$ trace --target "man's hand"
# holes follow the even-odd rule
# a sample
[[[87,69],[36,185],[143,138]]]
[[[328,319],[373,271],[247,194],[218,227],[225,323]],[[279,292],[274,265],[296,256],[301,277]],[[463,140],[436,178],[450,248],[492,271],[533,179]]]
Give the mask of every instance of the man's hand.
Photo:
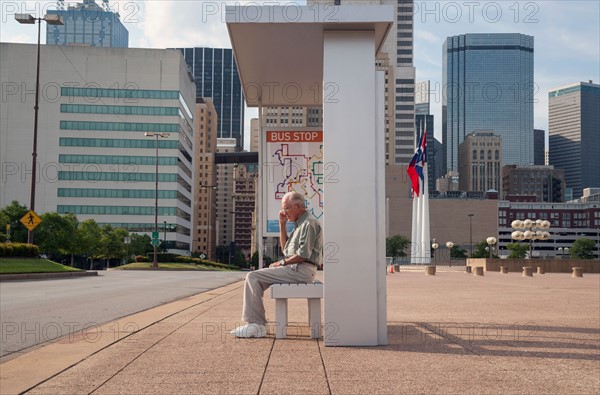
[[[282,260],[280,260],[269,265],[270,268],[274,267],[285,266],[283,258]]]
[[[279,213],[279,223],[285,225],[287,222],[287,218],[286,214],[284,210],[280,210]]]

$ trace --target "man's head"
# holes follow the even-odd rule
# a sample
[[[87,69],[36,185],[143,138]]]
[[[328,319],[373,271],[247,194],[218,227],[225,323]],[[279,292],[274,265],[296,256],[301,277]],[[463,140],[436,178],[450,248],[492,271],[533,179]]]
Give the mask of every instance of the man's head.
[[[289,192],[284,195],[282,202],[282,209],[285,213],[288,220],[293,222],[296,221],[306,212],[305,201],[303,197],[300,193],[296,192]]]

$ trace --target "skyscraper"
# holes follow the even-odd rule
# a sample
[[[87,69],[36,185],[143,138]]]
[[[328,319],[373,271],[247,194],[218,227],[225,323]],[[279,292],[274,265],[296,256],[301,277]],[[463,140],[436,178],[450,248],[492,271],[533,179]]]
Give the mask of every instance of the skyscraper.
[[[231,49],[195,47],[197,48],[180,48],[195,79],[197,90],[196,97],[203,97],[212,98],[218,117],[217,139],[235,138],[237,147],[242,148],[244,143],[244,97],[236,63]]]
[[[151,234],[155,227],[155,211],[161,232],[168,230],[166,237],[169,252],[185,253],[190,250],[193,205],[194,117],[195,86],[187,71],[187,67],[179,51],[171,50],[67,46],[58,51],[55,47],[43,45],[40,56],[53,68],[44,72],[41,86],[51,80],[59,90],[56,100],[42,100],[39,107],[40,127],[36,161],[38,170],[35,207],[38,214],[52,212],[75,214],[80,221],[94,219],[98,224],[127,229],[131,232]],[[3,165],[3,179],[0,191],[0,208],[15,200],[21,203],[29,202],[31,178],[31,161],[26,168],[24,158],[31,158],[33,94],[22,100],[19,95],[8,95],[0,108],[0,161]],[[36,45],[0,43],[1,85],[9,86],[19,80],[32,87],[36,78]],[[89,63],[88,59],[102,59],[112,67]],[[129,81],[129,85],[116,87],[114,81]],[[87,81],[95,81],[97,85],[90,87]]]
[[[545,165],[545,130],[538,129],[534,129],[534,157],[533,164],[537,166],[541,166]]]
[[[129,32],[121,22],[119,14],[110,10],[107,0],[103,0],[104,8],[99,6],[94,0],[83,0],[83,3],[78,3],[74,5],[70,5],[65,9],[62,1],[57,1],[59,10],[49,10],[47,14],[55,14],[63,17],[64,25],[48,25],[46,35],[46,45],[82,45],[102,47],[124,48],[128,47]]]
[[[448,170],[458,170],[458,147],[468,134],[476,130],[492,130],[503,139],[502,163],[528,165],[533,163],[533,122],[534,80],[533,61],[534,40],[532,36],[513,33],[491,33],[489,34],[470,34],[448,37],[443,46],[442,133],[446,156],[446,165]]]
[[[393,96],[390,101],[386,96],[386,103],[389,103],[386,113],[386,164],[408,164],[414,155],[415,141],[415,69],[413,65],[413,0],[308,0],[308,5],[317,3],[322,4],[343,6],[348,5],[393,5],[395,12],[395,22],[391,28],[381,50],[382,56],[387,56],[387,59],[377,59],[377,70],[386,70],[387,90]]]
[[[566,187],[571,188],[575,199],[581,197],[583,188],[600,186],[600,113],[600,85],[591,82],[580,82],[555,89],[549,92],[549,140],[550,164],[556,168],[565,170]]]

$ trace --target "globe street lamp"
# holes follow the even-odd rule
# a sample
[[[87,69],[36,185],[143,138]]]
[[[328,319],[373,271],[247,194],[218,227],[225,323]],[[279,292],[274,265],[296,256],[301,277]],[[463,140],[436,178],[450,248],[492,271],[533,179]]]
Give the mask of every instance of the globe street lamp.
[[[472,257],[473,253],[472,233],[472,218],[474,215],[475,214],[472,213],[468,214],[469,220],[469,232],[470,238],[469,236],[470,244],[470,257]]]
[[[436,251],[438,247],[439,249],[439,244],[437,243],[435,238],[431,241],[433,241],[431,247],[433,249],[434,259],[434,266],[436,262]]]
[[[155,205],[154,228],[152,244],[154,249],[152,269],[158,269],[157,251],[158,243],[158,168],[159,158],[158,154],[159,142],[159,138],[168,138],[171,134],[165,132],[161,133],[147,132],[145,134],[146,137],[156,137],[156,141],[155,148],[156,146],[155,167]]]
[[[529,244],[529,258],[532,259],[533,243],[536,240],[546,240],[550,238],[550,233],[546,230],[550,228],[550,222],[546,220],[535,220],[527,219],[523,221],[519,220],[512,221],[511,226],[514,229],[518,229],[511,233],[511,238],[515,240],[528,240]]]
[[[568,254],[569,250],[569,248],[567,247],[558,247],[558,250],[561,256],[561,260],[563,259],[564,255],[564,254]]]
[[[449,267],[451,267],[451,261],[452,263],[451,256],[451,251],[454,246],[454,243],[452,241],[448,241],[447,243],[446,241],[446,246],[449,250]]]
[[[493,246],[497,243],[497,239],[494,237],[489,237],[486,239],[487,245],[488,243],[489,255],[490,260],[492,257],[492,251],[494,247]]]
[[[30,14],[15,14],[15,20],[21,24],[34,24],[38,21],[37,57],[36,83],[35,92],[34,117],[33,143],[32,154],[32,176],[30,196],[30,203],[29,208],[31,211],[35,211],[35,196],[37,167],[37,145],[39,104],[39,88],[40,66],[40,50],[41,22],[44,21],[50,25],[63,25],[64,23],[62,16],[58,15],[52,15],[48,14],[41,18],[37,18]],[[28,243],[33,245],[33,239],[34,231],[29,229],[28,234]]]

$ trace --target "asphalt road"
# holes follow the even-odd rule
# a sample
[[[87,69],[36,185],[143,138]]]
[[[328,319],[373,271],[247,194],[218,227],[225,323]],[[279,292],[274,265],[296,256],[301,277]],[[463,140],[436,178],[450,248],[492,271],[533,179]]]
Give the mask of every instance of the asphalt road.
[[[0,283],[0,361],[9,360],[13,354],[82,330],[89,330],[97,325],[123,318],[115,323],[115,331],[129,329],[135,323],[128,323],[124,317],[163,304],[223,286],[244,279],[245,272],[133,271],[110,270],[99,272],[99,276],[53,280],[4,282]]]

